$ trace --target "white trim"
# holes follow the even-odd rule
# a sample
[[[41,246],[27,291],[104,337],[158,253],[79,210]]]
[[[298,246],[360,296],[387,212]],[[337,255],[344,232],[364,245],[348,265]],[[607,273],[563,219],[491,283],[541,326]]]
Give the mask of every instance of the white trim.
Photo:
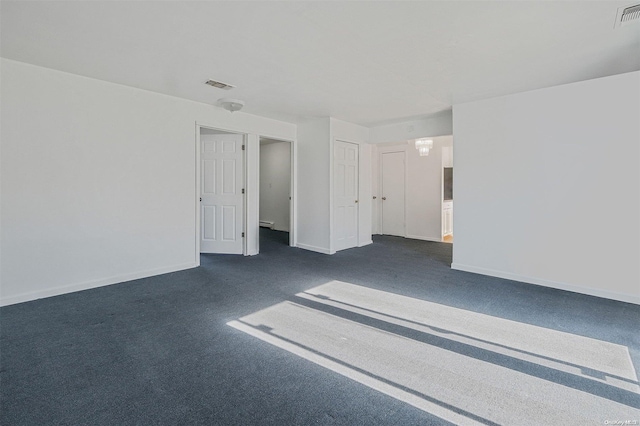
[[[201,133],[200,126],[196,121],[195,126],[196,141],[195,156],[196,183],[195,188],[195,195],[194,199],[195,203],[195,248],[194,263],[198,266],[200,266],[200,209],[201,179],[200,161],[201,141],[200,137]]]
[[[69,293],[96,288],[159,275],[198,267],[200,265],[193,263],[187,263],[178,265],[143,271],[127,274],[119,275],[103,279],[94,280],[37,291],[24,293],[0,299],[0,306],[5,306]]]
[[[297,240],[297,198],[296,190],[297,178],[297,163],[296,158],[297,152],[296,148],[297,142],[292,140],[290,143],[290,194],[291,198],[290,203],[290,212],[289,235],[289,246],[294,247]]]
[[[329,247],[327,254],[335,253],[334,246],[334,237],[335,233],[334,226],[334,180],[335,144],[336,140],[333,136],[332,132],[331,119],[329,118],[329,194],[328,205],[329,221],[329,239],[328,243]]]
[[[297,246],[298,248],[306,250],[329,255],[335,254],[335,251],[331,251],[330,249],[323,248],[311,245],[304,244],[298,243]]]
[[[250,253],[248,248],[249,244],[248,217],[249,214],[248,209],[248,199],[250,191],[249,166],[249,152],[251,151],[249,134],[243,133],[242,143],[244,147],[242,151],[243,163],[243,181],[242,186],[245,190],[242,198],[243,204],[243,232],[245,236],[242,240],[243,252],[242,254],[245,256],[257,254],[258,253]],[[258,160],[258,167],[257,172],[259,175],[259,157]],[[258,243],[258,249],[259,247],[259,241]],[[259,140],[258,145],[259,147]]]
[[[404,155],[404,165],[403,163],[404,171],[404,209],[403,216],[404,214],[403,221],[403,233],[406,239],[407,233],[407,214],[409,210],[408,201],[408,197],[409,167],[409,150],[405,146]]]
[[[369,240],[362,243],[359,243],[357,247],[361,247],[366,246],[374,243],[373,242],[372,240],[371,240]]]
[[[405,238],[412,239],[427,241],[438,242],[442,242],[442,239],[437,237],[428,237],[413,235],[406,235]]]
[[[362,213],[361,208],[361,193],[360,188],[362,184],[363,180],[361,176],[361,172],[363,169],[362,164],[362,160],[361,143],[354,143],[357,147],[357,167],[358,167],[356,175],[357,182],[356,185],[356,243],[355,247],[361,247],[360,240],[360,229],[361,231],[360,214]],[[333,184],[332,189],[333,191]]]
[[[640,296],[636,295],[620,293],[563,283],[501,271],[456,263],[452,263],[451,269],[474,273],[506,279],[568,291],[619,301],[636,304],[640,305]]]
[[[445,221],[444,206],[445,201],[444,200],[444,174],[443,153],[444,147],[440,145],[440,220],[440,224],[441,236],[440,241],[443,241],[445,236],[444,221]]]

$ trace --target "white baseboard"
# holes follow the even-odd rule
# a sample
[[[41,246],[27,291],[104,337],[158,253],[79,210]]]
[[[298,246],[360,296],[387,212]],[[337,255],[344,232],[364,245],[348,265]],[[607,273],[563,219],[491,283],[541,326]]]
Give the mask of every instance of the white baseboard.
[[[328,249],[300,243],[297,243],[296,247],[306,250],[320,253],[325,254],[333,254],[336,252],[332,252]]]
[[[369,241],[366,241],[357,245],[359,246],[357,247],[361,247],[366,246],[370,244],[373,244],[373,241],[371,240],[367,240]]]
[[[405,238],[421,240],[425,241],[442,242],[442,238],[438,237],[428,237],[412,235],[406,235]]]
[[[620,293],[580,286],[536,278],[512,273],[456,263],[452,263],[451,268],[457,270],[475,273],[532,284],[594,296],[613,300],[636,304],[640,304],[640,296],[629,294]]]
[[[103,279],[94,280],[73,284],[24,293],[12,296],[4,297],[0,298],[0,306],[5,306],[69,293],[105,286],[148,277],[194,268],[199,265],[193,263],[185,264],[132,273],[128,274],[119,275]]]

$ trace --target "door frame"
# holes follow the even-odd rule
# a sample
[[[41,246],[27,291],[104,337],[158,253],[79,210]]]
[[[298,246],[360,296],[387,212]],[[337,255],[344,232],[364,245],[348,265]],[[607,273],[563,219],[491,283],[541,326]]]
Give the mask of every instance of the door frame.
[[[404,207],[403,228],[403,233],[402,237],[406,238],[407,232],[406,233],[407,217],[407,196],[408,170],[408,152],[406,146],[390,146],[388,147],[380,147],[378,151],[378,189],[380,201],[378,204],[378,227],[379,235],[384,235],[383,222],[383,204],[382,197],[384,196],[383,191],[383,155],[393,153],[404,153],[404,187],[405,191],[403,203]]]
[[[258,140],[258,145],[260,150],[259,155],[259,160],[261,157],[261,145],[260,140],[263,139],[275,140],[279,142],[289,143],[290,151],[290,186],[289,191],[291,199],[289,205],[289,247],[296,247],[296,235],[295,231],[297,227],[297,209],[296,190],[297,174],[295,157],[296,155],[296,144],[294,140],[290,140],[266,136],[267,135],[259,135]],[[259,202],[260,198],[260,172],[259,167],[260,163],[258,160],[258,183],[257,187],[258,193],[258,215],[260,210]],[[258,240],[258,252],[259,250],[259,238]]]
[[[200,267],[200,253],[201,217],[200,199],[201,193],[201,129],[205,129],[227,133],[243,135],[243,145],[247,147],[247,134],[242,132],[196,123],[195,154],[195,213],[195,255],[196,265]],[[242,180],[242,187],[246,189],[247,176],[247,158],[245,149],[242,154],[242,163],[243,167]],[[246,191],[243,197],[242,231],[246,234],[247,214],[247,196]],[[242,255],[247,256],[247,238],[243,238],[242,244],[243,250]]]

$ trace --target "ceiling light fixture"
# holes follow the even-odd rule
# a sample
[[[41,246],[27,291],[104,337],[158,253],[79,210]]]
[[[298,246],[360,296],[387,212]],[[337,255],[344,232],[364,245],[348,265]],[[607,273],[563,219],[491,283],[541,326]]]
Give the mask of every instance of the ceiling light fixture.
[[[418,151],[420,156],[426,156],[430,153],[429,152],[433,147],[433,140],[427,139],[419,139],[415,141],[415,146]]]
[[[227,110],[231,112],[238,111],[243,108],[245,102],[241,100],[228,98],[220,98],[218,101],[218,105]]]

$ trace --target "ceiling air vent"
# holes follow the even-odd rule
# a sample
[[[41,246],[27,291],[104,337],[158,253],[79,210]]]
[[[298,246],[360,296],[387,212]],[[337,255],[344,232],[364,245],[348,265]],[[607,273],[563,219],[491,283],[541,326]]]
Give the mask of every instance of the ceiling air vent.
[[[213,80],[207,80],[205,84],[218,88],[226,90],[229,90],[235,87],[235,86],[221,82]]]
[[[615,27],[621,27],[629,24],[636,23],[640,22],[640,4],[630,5],[631,6],[623,7],[619,8],[616,18],[616,22]]]

